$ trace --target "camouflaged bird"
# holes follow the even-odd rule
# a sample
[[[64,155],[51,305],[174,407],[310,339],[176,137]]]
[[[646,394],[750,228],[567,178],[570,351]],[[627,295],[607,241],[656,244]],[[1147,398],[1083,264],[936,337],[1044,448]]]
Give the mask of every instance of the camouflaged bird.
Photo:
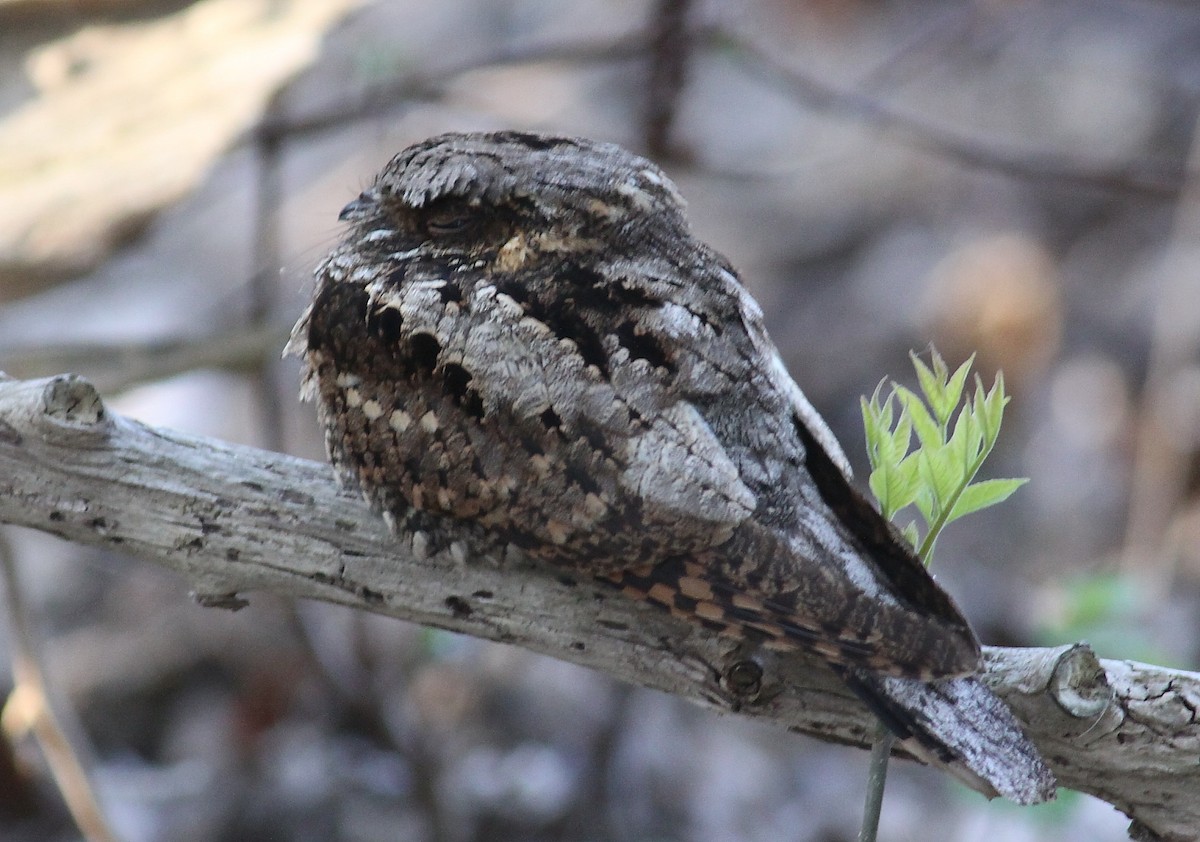
[[[415,553],[462,545],[480,551],[511,546],[546,564],[607,580],[627,594],[724,634],[780,650],[798,649],[823,656],[898,733],[935,761],[954,765],[957,756],[930,726],[897,707],[881,687],[884,675],[926,682],[976,673],[981,647],[965,619],[904,542],[849,482],[849,466],[835,438],[790,377],[763,326],[763,314],[726,260],[691,234],[678,189],[657,166],[614,145],[575,138],[500,132],[440,135],[401,151],[341,214],[348,234],[318,269],[314,300],[295,327],[289,349],[305,360],[304,395],[317,403],[331,459],[345,483],[357,487]],[[999,701],[1004,728],[1033,774],[1049,774]]]

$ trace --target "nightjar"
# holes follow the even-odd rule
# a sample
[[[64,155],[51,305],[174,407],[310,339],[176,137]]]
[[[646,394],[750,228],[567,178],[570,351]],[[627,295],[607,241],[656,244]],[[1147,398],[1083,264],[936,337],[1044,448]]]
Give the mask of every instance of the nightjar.
[[[884,675],[928,682],[976,673],[981,649],[966,620],[904,542],[850,483],[847,461],[834,437],[787,372],[763,325],[763,314],[725,259],[691,234],[678,189],[657,166],[615,145],[538,133],[443,134],[403,150],[341,214],[348,233],[318,269],[314,299],[295,327],[289,348],[305,361],[304,395],[316,401],[330,456],[341,477],[387,518],[397,536],[418,553],[454,544],[484,551],[514,547],[536,561],[606,580],[626,593],[721,633],[780,650],[799,649],[822,656],[919,754],[952,767],[957,759],[933,728],[895,705],[881,684]],[[1016,759],[1045,789],[1049,774],[1007,710],[996,701]]]

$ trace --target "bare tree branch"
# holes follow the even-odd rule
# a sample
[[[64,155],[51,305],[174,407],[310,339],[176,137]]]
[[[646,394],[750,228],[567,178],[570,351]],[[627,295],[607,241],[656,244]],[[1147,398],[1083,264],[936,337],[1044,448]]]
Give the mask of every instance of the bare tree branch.
[[[181,572],[204,604],[240,607],[248,591],[260,590],[324,600],[528,648],[727,711],[774,722],[792,731],[863,747],[871,742],[876,721],[822,664],[809,659],[739,651],[729,641],[591,583],[558,576],[511,559],[456,559],[452,553],[406,556],[364,504],[338,490],[327,465],[147,426],[109,414],[91,385],[71,375],[42,380],[0,382],[0,521],[36,528],[78,543],[115,548]],[[1200,836],[1200,675],[1125,661],[1099,660],[1085,644],[1051,649],[988,649],[985,681],[1014,708],[1063,785],[1091,793],[1114,805],[1135,820],[1131,830],[1141,839],[1186,840]]]
[[[894,133],[902,142],[969,167],[981,168],[1028,180],[1128,193],[1162,199],[1176,199],[1183,185],[1194,174],[1181,167],[1153,167],[1134,160],[1124,167],[1081,162],[1075,153],[1005,147],[994,140],[971,136],[957,129],[935,125],[922,116],[908,112],[863,90],[844,89],[793,68],[748,39],[730,30],[712,30],[711,41],[715,44],[735,47],[731,54],[749,71],[811,108],[844,115]]]
[[[266,324],[231,328],[200,337],[122,341],[68,342],[59,345],[10,348],[0,347],[7,373],[18,378],[29,379],[51,375],[62,370],[87,370],[89,378],[99,389],[109,394],[121,392],[140,384],[164,379],[197,369],[212,368],[238,372],[250,372],[262,366],[263,360],[275,357],[288,335],[288,327]]]
[[[868,77],[865,87],[847,90],[789,66],[738,32],[718,27],[695,26],[666,34],[675,40],[663,59],[652,31],[612,39],[544,44],[498,51],[428,71],[415,72],[365,88],[358,96],[346,97],[307,114],[264,118],[255,131],[260,138],[294,139],[347,126],[357,120],[374,119],[411,104],[439,99],[451,81],[471,71],[539,62],[559,62],[576,65],[619,62],[646,58],[661,61],[660,77],[649,92],[648,143],[654,144],[673,120],[678,91],[683,82],[684,61],[700,49],[725,50],[748,71],[809,108],[845,116],[893,133],[898,141],[967,166],[997,172],[1024,180],[1172,200],[1192,174],[1182,167],[1131,160],[1126,166],[1080,162],[1072,152],[1009,147],[953,128],[936,125],[921,115],[908,112],[868,89],[875,81]],[[659,0],[662,7],[684,6],[676,0]],[[663,19],[672,22],[671,13],[664,13]],[[686,52],[679,40],[687,38]]]
[[[299,116],[272,116],[261,121],[256,130],[258,136],[291,140],[311,134],[343,128],[357,120],[376,118],[404,105],[439,99],[450,82],[471,71],[542,62],[564,62],[578,65],[633,60],[645,55],[648,48],[643,35],[637,35],[602,41],[590,40],[535,45],[506,49],[456,62],[430,71],[419,71],[369,86],[355,96],[342,96],[324,108]]]

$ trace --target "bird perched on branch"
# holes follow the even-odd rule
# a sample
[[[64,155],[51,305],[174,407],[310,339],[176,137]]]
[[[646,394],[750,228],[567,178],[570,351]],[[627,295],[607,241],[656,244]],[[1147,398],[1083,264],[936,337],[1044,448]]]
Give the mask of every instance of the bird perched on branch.
[[[832,434],[788,374],[763,325],[762,313],[726,260],[691,234],[678,190],[659,167],[617,146],[578,138],[499,132],[440,135],[403,150],[341,214],[347,234],[319,268],[313,302],[297,324],[289,348],[305,361],[304,394],[317,402],[330,457],[344,481],[358,488],[413,551],[517,548],[534,560],[610,582],[627,594],[726,635],[778,650],[803,650],[823,657],[917,754],[1024,803],[1052,793],[1053,779],[1005,706],[971,677],[980,667],[980,647],[966,620],[902,539],[850,483],[848,463]],[[953,735],[890,689],[898,679],[910,690],[967,692],[983,720]]]

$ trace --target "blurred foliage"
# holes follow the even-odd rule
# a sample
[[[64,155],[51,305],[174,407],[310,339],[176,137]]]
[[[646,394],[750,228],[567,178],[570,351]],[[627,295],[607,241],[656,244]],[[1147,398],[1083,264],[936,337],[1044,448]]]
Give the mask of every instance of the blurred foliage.
[[[1058,603],[1054,612],[1042,615],[1044,621],[1038,629],[1036,638],[1038,645],[1053,646],[1082,641],[1089,642],[1101,657],[1113,659],[1127,659],[1185,669],[1190,668],[1187,664],[1174,663],[1168,648],[1156,643],[1152,627],[1145,622],[1155,609],[1150,588],[1138,576],[1113,572],[1098,572],[1092,574],[1075,576],[1062,582],[1058,590]]]

